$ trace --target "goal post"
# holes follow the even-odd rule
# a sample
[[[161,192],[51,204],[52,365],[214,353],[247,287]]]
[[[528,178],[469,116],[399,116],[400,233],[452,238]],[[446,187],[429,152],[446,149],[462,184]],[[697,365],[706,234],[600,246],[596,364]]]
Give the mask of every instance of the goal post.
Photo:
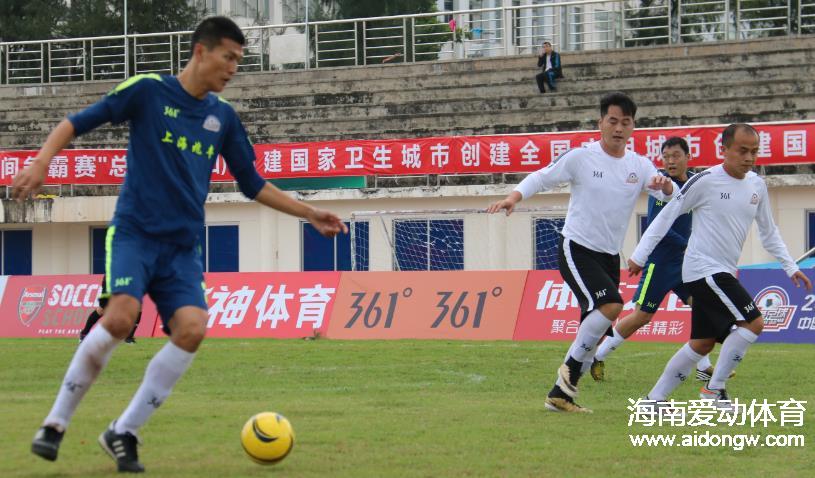
[[[392,271],[447,270],[479,270],[557,268],[557,246],[566,211],[565,207],[517,208],[508,218],[504,213],[488,214],[485,209],[447,209],[356,211],[351,214],[351,270]]]

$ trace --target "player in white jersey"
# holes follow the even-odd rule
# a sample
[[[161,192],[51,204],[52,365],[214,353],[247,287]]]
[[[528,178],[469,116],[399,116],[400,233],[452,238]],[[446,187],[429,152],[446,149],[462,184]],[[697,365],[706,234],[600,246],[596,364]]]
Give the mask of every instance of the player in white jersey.
[[[553,411],[591,412],[575,403],[579,378],[590,366],[598,343],[622,310],[623,301],[619,293],[620,265],[619,255],[635,203],[643,190],[660,200],[668,200],[675,191],[673,181],[659,173],[650,160],[626,149],[627,142],[633,133],[636,104],[625,94],[617,92],[606,95],[601,101],[599,127],[601,134],[600,141],[566,152],[546,167],[527,176],[506,198],[491,205],[487,212],[494,213],[503,209],[510,214],[518,202],[535,194],[552,188],[562,183],[570,183],[571,190],[569,206],[559,246],[559,271],[577,298],[580,305],[582,322],[575,340],[558,372],[558,378],[546,400],[546,408]]]
[[[732,124],[725,129],[721,138],[724,162],[694,176],[649,227],[628,262],[630,274],[638,274],[653,250],[678,216],[693,209],[692,230],[682,269],[683,280],[693,298],[691,340],[673,356],[647,398],[659,402],[664,401],[677,386],[687,378],[695,364],[712,350],[717,341],[723,343],[714,373],[701,391],[701,399],[711,399],[721,409],[731,409],[725,385],[729,375],[742,360],[749,346],[756,341],[763,328],[763,318],[752,298],[735,277],[739,256],[752,223],[756,221],[763,247],[779,260],[796,287],[804,286],[811,290],[811,282],[799,269],[791,257],[772,218],[766,184],[758,175],[751,171],[759,150],[759,135],[752,126],[745,124]]]

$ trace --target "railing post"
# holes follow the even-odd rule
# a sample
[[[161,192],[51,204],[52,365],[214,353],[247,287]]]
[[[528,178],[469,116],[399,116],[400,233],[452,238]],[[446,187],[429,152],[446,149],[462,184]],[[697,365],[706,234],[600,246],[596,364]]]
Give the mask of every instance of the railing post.
[[[173,46],[173,39],[171,34],[168,39],[169,43],[169,55],[170,53],[169,70],[171,75],[176,74],[181,70],[179,70],[174,72],[175,56]]]
[[[264,68],[264,59],[265,55],[264,40],[265,36],[264,33],[264,29],[260,29],[262,30],[259,30],[260,34],[260,50],[259,54],[260,58],[260,65],[261,71],[265,71]]]
[[[417,61],[415,55],[416,57],[416,43],[417,41],[416,34],[415,17],[410,17],[411,33],[411,62],[414,63]],[[407,56],[405,60],[407,63]]]
[[[46,77],[45,72],[45,43],[41,43],[41,56],[40,60],[41,68],[40,66],[41,74],[41,83],[46,83],[45,78]],[[49,63],[49,70],[50,68],[50,43],[48,43]],[[49,76],[49,83],[50,81],[50,74]]]
[[[621,41],[620,45],[622,49],[626,47],[625,28],[625,2],[620,2],[621,9],[620,20],[620,37]],[[568,23],[568,18],[567,21]]]
[[[129,44],[127,34],[124,37],[124,76],[126,80],[129,76]],[[135,67],[135,54],[134,56],[134,69]],[[135,44],[134,49],[135,51]]]
[[[319,24],[315,24],[314,26],[315,40],[315,68],[319,68]]]
[[[402,30],[403,42],[403,53],[402,51],[403,58],[403,62],[407,63],[407,18],[403,18]]]
[[[740,0],[737,0],[736,6],[735,19],[735,24],[734,29],[735,37],[738,41],[739,36],[740,24]],[[728,24],[729,22],[729,12],[728,14],[729,6],[729,1],[725,1],[725,19]],[[726,40],[729,39],[729,33],[726,37]]]
[[[309,35],[310,31],[308,20],[306,16],[305,29],[305,54],[304,69],[310,69],[310,39]],[[306,0],[306,6],[308,6],[308,0]],[[315,61],[315,67],[316,65],[316,59]]]
[[[513,49],[515,33],[515,25],[512,16],[513,10],[509,9],[506,7],[502,6],[502,17],[504,25],[504,55],[508,56],[515,53]]]
[[[677,43],[682,43],[682,0],[678,0],[678,5],[677,3],[678,8],[676,13],[677,21]]]
[[[797,20],[796,24],[797,32],[798,35],[801,35],[802,30],[801,19],[801,8],[802,8],[801,4],[801,0],[798,0],[797,16]]]
[[[352,27],[353,28],[354,46],[353,52],[354,56],[354,62],[355,66],[359,66],[359,38],[357,26],[357,22],[354,20]]]
[[[367,23],[364,19],[362,22],[362,50],[361,48],[362,56],[362,64],[367,66],[367,34],[366,30],[367,26]]]

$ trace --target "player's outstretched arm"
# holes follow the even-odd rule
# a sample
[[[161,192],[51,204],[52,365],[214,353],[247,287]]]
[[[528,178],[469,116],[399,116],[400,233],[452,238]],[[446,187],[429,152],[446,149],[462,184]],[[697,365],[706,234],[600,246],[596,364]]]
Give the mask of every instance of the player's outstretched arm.
[[[68,119],[63,119],[54,129],[49,135],[44,144],[31,164],[16,175],[12,183],[12,198],[18,201],[22,201],[39,191],[47,175],[48,167],[53,156],[70,144],[75,135],[75,130],[73,125]]]
[[[332,237],[340,233],[348,233],[348,228],[340,218],[331,212],[313,207],[303,202],[291,197],[270,183],[266,183],[261,190],[255,197],[255,200],[266,206],[294,216],[306,219],[323,235],[327,237]]]
[[[669,178],[659,174],[654,174],[649,180],[647,187],[648,191],[661,192],[661,196],[652,193],[653,196],[660,200],[664,200],[672,198],[676,190],[674,182]]]
[[[491,214],[498,212],[502,210],[506,210],[506,215],[509,216],[513,211],[516,204],[522,200],[521,192],[516,191],[512,191],[507,197],[492,204],[488,207],[487,212]]]
[[[812,290],[812,284],[810,280],[803,272],[799,270],[794,273],[791,278],[796,287],[801,287],[802,284],[808,292]]]

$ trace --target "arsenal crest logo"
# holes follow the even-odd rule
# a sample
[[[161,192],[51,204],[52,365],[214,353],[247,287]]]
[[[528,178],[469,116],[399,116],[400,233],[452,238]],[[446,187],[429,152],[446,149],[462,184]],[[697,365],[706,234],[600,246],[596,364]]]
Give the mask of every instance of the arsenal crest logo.
[[[23,325],[29,326],[41,309],[45,301],[47,287],[43,286],[28,286],[22,291],[18,305],[18,317]]]

